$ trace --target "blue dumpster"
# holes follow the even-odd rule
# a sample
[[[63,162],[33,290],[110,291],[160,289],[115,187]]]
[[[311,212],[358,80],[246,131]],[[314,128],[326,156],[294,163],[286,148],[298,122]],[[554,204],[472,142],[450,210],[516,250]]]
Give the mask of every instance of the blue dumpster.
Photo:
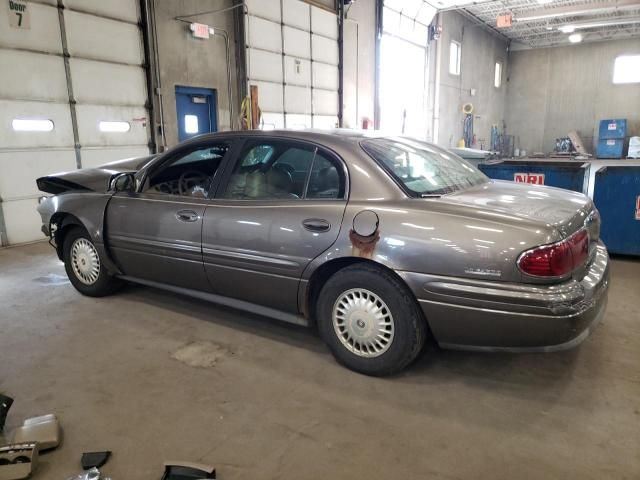
[[[583,193],[585,184],[585,177],[588,177],[588,165],[578,161],[538,162],[530,160],[505,160],[497,162],[479,164],[478,168],[489,177],[493,179],[506,180],[527,183],[541,184],[570,190]]]
[[[601,214],[601,237],[611,253],[640,256],[640,166],[605,166],[596,172],[594,188],[594,202]]]

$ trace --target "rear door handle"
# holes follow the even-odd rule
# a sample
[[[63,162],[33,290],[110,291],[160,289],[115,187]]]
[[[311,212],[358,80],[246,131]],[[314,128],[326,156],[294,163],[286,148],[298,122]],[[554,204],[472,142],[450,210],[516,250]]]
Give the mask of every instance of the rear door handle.
[[[186,222],[194,222],[198,220],[199,219],[199,215],[194,211],[190,210],[181,210],[176,213],[176,218],[181,221]]]
[[[323,219],[311,218],[313,219],[307,219],[302,222],[303,227],[308,230],[312,232],[326,232],[331,228],[331,224],[327,221]]]

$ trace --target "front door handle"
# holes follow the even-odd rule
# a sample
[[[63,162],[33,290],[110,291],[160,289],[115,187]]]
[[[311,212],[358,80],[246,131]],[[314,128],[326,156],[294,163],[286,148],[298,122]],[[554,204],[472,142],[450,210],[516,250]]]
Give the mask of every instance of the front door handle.
[[[302,222],[303,227],[308,230],[312,232],[326,232],[331,228],[331,224],[327,221],[323,219],[311,218],[313,219],[307,219]]]
[[[198,220],[199,219],[199,215],[194,211],[190,210],[181,210],[176,213],[176,218],[181,221],[186,222],[194,222]]]

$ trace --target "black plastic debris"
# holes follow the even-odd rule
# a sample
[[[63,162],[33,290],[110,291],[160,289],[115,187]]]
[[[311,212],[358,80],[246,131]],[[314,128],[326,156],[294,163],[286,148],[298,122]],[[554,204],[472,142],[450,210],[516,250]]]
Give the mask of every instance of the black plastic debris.
[[[88,470],[92,468],[99,468],[103,466],[108,460],[112,452],[110,451],[103,451],[101,452],[86,452],[82,454],[81,461],[82,468],[85,470]]]
[[[165,464],[165,471],[162,480],[190,480],[213,479],[217,478],[215,468],[205,465],[190,463],[185,463],[169,462]]]
[[[4,427],[7,415],[10,408],[13,403],[13,399],[7,396],[0,394],[0,431],[2,431]]]

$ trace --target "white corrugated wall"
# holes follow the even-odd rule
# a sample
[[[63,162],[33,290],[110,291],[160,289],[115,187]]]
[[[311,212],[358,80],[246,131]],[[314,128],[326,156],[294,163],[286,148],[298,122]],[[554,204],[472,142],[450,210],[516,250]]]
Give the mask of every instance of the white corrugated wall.
[[[336,126],[338,121],[338,91],[339,87],[338,56],[338,34],[337,15],[327,10],[310,5],[300,0],[246,0],[247,12],[245,19],[247,58],[247,75],[250,85],[258,85],[264,128],[331,128]]]

